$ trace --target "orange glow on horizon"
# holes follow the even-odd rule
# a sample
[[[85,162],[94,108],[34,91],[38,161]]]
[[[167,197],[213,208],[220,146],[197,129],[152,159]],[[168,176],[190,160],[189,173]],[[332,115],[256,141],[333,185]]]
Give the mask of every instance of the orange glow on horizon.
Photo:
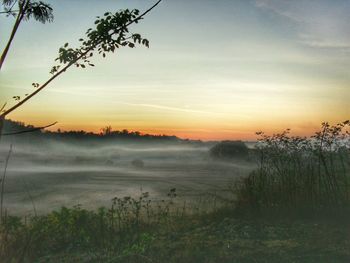
[[[112,129],[121,131],[125,129],[129,131],[137,131],[142,134],[161,135],[176,136],[182,139],[200,140],[205,141],[234,140],[255,141],[258,137],[256,134],[257,131],[262,131],[268,134],[278,133],[290,128],[292,135],[305,136],[309,136],[318,131],[321,123],[314,125],[310,124],[305,126],[301,125],[294,126],[278,125],[273,125],[270,123],[265,123],[265,125],[248,125],[243,128],[230,130],[217,128],[213,129],[207,128],[195,129],[192,127],[175,127],[163,128],[141,127],[133,126],[125,127],[121,127],[111,124]],[[62,124],[59,123],[54,126],[46,129],[52,131],[57,131],[59,128],[61,132],[70,131],[83,131],[95,133],[97,134],[101,132],[101,128],[108,126],[109,125],[102,125],[98,126],[95,124],[91,125],[85,124]],[[28,124],[36,126],[42,126],[50,122],[47,119],[39,121],[34,119],[31,121],[25,121],[25,124]],[[22,121],[19,119],[12,119],[15,120]],[[334,121],[330,123],[337,123]]]

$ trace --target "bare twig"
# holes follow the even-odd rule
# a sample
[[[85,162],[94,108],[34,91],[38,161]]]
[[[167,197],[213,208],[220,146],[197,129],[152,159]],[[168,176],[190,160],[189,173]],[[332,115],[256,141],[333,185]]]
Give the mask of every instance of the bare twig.
[[[0,222],[2,222],[3,218],[3,207],[4,193],[4,189],[6,176],[8,164],[10,157],[12,153],[12,143],[10,146],[10,149],[6,158],[4,172],[1,181],[1,187],[0,204]]]
[[[12,5],[8,10],[0,12],[0,14],[9,13],[18,12],[21,10],[13,10],[14,6],[16,5],[18,1],[16,1],[18,0],[14,1]]]
[[[37,217],[37,212],[35,204],[33,197],[30,192],[28,187],[28,183],[24,180],[22,180],[24,187],[25,190],[31,202],[33,209],[35,217]]]
[[[10,10],[6,11],[1,11],[0,14],[10,14],[19,12],[19,10]]]
[[[7,103],[6,101],[0,109],[0,112],[2,112],[6,106],[7,104]]]

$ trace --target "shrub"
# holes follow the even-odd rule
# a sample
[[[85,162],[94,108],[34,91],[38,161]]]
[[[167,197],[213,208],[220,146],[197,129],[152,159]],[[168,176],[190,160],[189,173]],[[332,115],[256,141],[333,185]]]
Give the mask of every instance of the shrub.
[[[140,159],[135,159],[131,162],[132,166],[133,166],[137,168],[143,168],[144,166],[144,161]]]
[[[331,127],[328,123],[322,123],[322,129],[309,138],[303,137],[294,137],[289,135],[289,130],[279,134],[268,136],[261,132],[257,134],[261,136],[257,145],[259,159],[258,168],[237,184],[237,208],[242,209],[248,209],[254,211],[286,211],[294,213],[298,211],[326,211],[330,209],[340,211],[348,210],[350,206],[349,182],[350,176],[350,122],[346,121]]]
[[[211,158],[215,159],[216,160],[220,160],[229,161],[233,159],[247,159],[249,155],[249,151],[247,146],[241,141],[224,141],[217,144],[210,149],[209,153]]]
[[[114,162],[112,160],[108,159],[105,161],[105,165],[108,166],[113,166],[114,164]]]

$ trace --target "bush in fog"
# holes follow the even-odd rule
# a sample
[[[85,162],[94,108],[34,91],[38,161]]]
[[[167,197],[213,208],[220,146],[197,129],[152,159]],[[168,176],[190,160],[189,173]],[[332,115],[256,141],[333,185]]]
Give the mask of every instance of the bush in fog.
[[[224,141],[217,144],[210,149],[209,153],[211,158],[215,159],[216,160],[224,160],[228,161],[234,159],[247,159],[249,155],[249,151],[247,146],[241,141]]]
[[[135,159],[131,162],[132,166],[133,166],[137,168],[143,168],[144,166],[144,161],[140,159]]]
[[[75,163],[80,164],[92,164],[94,161],[95,160],[91,157],[87,156],[76,156],[74,160]]]
[[[273,211],[293,213],[316,211],[326,211],[330,209],[338,211],[349,211],[350,205],[350,121],[346,121],[331,127],[328,123],[322,123],[322,129],[309,138],[289,136],[289,130],[282,133],[269,136],[262,133],[258,133],[261,137],[256,147],[259,159],[258,168],[245,178],[237,185],[238,195],[238,207],[255,211]]]
[[[108,166],[113,166],[114,164],[115,163],[111,160],[109,159],[105,161],[105,165]]]

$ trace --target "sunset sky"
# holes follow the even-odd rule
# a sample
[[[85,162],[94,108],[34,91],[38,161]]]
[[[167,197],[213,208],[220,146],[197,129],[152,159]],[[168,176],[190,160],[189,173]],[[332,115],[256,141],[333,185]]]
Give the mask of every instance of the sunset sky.
[[[338,122],[350,118],[350,0],[165,0],[140,23],[132,28],[134,32],[141,33],[150,40],[150,48],[122,49],[104,59],[95,57],[94,62],[96,67],[83,70],[75,68],[65,73],[44,91],[8,117],[36,125],[44,125],[58,120],[54,129],[99,131],[102,126],[110,125],[115,129],[137,130],[147,133],[176,135],[180,137],[206,140],[221,139],[255,139],[255,131],[277,132],[290,127],[296,134],[307,135],[317,129],[322,121]],[[0,75],[0,103],[14,104],[12,96],[25,94],[33,90],[32,82],[42,83],[47,80],[59,47],[68,41],[73,47],[93,23],[97,15],[127,7],[145,10],[157,0],[46,0],[54,9],[55,21],[44,25],[34,21],[22,23]],[[0,48],[2,49],[9,35],[14,19],[0,16]]]

